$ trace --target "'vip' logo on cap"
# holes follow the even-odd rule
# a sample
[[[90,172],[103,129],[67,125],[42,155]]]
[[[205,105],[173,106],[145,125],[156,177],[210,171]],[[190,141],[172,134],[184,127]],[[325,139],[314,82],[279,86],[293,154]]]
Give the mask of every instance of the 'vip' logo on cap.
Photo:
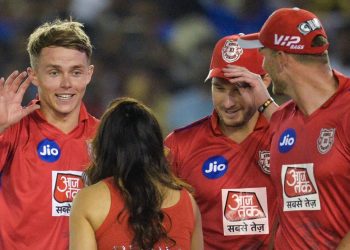
[[[280,46],[284,46],[289,47],[292,49],[303,49],[304,47],[304,45],[299,44],[301,40],[302,39],[298,36],[294,36],[282,35],[274,34],[274,44]]]

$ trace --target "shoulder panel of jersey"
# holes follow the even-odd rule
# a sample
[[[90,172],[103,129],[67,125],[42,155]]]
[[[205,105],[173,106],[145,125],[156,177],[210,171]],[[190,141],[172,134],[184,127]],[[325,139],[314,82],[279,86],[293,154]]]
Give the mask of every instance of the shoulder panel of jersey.
[[[179,176],[179,171],[182,166],[181,159],[183,159],[182,152],[185,147],[193,142],[190,138],[196,137],[196,134],[201,133],[203,127],[205,131],[205,125],[210,130],[210,122],[211,116],[207,116],[184,127],[176,129],[167,136],[164,142],[166,153],[172,169],[174,171],[175,175]]]
[[[210,120],[211,116],[210,115],[205,117],[204,117],[192,123],[187,125],[180,128],[175,129],[174,132],[175,133],[182,131],[185,131],[193,128],[198,126],[202,124],[208,120]]]
[[[279,126],[279,124],[284,118],[288,114],[293,110],[296,108],[296,104],[293,100],[289,100],[281,105],[272,115],[270,121],[270,127],[272,130],[270,131],[275,131]]]

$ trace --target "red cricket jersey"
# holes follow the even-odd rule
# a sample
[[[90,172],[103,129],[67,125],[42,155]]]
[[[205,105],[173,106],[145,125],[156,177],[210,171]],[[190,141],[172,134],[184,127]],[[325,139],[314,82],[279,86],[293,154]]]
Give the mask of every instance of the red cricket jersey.
[[[201,212],[205,245],[205,249],[267,249],[269,235],[276,213],[275,196],[269,174],[270,154],[269,150],[270,144],[269,126],[264,117],[260,116],[254,130],[244,141],[239,144],[226,137],[219,128],[217,113],[214,111],[212,115],[196,122],[184,128],[176,130],[166,138],[165,145],[170,151],[169,156],[175,174],[193,186],[195,190],[195,197]]]
[[[1,178],[0,201],[0,249],[41,250],[59,250],[68,249],[69,235],[69,227],[68,222],[72,199],[83,186],[81,175],[89,162],[88,151],[90,140],[94,134],[98,124],[98,120],[87,113],[86,109],[82,104],[78,126],[68,134],[65,134],[47,122],[38,110],[24,118],[18,123],[5,130],[0,136],[0,170],[2,174]]]
[[[130,229],[128,223],[129,213],[123,213],[118,220],[116,219],[121,211],[125,208],[125,203],[122,196],[113,183],[113,178],[108,178],[104,180],[108,187],[111,195],[111,206],[108,214],[101,226],[95,231],[98,250],[128,249],[135,234]],[[163,224],[171,238],[176,241],[176,247],[163,242],[157,243],[154,249],[190,250],[192,235],[193,234],[195,221],[192,204],[188,191],[184,189],[181,191],[180,200],[174,205],[170,207],[164,208],[162,210],[165,214]]]
[[[274,132],[271,148],[271,176],[276,188],[279,205],[280,225],[276,235],[275,244],[276,249],[335,249],[341,240],[350,229],[350,108],[350,80],[341,74],[333,72],[340,83],[337,92],[324,104],[310,116],[305,116],[291,100],[272,116],[271,125]]]

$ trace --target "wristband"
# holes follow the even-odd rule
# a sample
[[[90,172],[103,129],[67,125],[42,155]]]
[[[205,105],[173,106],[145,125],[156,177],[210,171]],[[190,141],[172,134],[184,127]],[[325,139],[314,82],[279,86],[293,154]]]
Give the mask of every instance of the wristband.
[[[259,113],[263,113],[268,106],[272,103],[274,102],[274,101],[271,97],[267,99],[262,105],[258,107],[258,111]]]

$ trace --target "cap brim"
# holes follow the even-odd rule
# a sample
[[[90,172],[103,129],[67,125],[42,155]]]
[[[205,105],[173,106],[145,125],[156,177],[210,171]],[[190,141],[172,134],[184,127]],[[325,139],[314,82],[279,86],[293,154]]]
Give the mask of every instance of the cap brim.
[[[265,46],[259,41],[259,33],[253,33],[255,34],[244,35],[239,37],[237,41],[238,45],[242,48],[246,49],[261,48]]]
[[[210,70],[208,75],[204,81],[204,83],[205,83],[212,78],[215,77],[227,79],[224,75],[224,74],[221,68],[215,68]]]

